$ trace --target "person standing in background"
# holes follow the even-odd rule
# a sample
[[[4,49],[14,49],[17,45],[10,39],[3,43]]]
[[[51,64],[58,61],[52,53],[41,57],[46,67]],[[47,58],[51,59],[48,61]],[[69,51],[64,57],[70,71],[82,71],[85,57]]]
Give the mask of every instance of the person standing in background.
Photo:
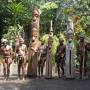
[[[66,47],[63,42],[65,41],[62,39],[59,40],[59,45],[57,46],[56,57],[55,59],[57,64],[58,74],[59,79],[60,77],[60,68],[62,71],[62,77],[64,74],[64,69],[65,61],[65,57]]]
[[[3,69],[5,80],[8,80],[9,79],[10,71],[10,66],[12,62],[12,49],[10,45],[8,45],[8,40],[6,39],[2,39],[2,44],[3,44],[1,48],[1,52],[3,57]]]

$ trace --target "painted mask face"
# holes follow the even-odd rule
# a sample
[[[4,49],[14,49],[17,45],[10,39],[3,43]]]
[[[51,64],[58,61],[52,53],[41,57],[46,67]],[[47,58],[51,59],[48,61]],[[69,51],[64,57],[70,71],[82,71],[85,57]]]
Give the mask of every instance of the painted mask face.
[[[32,14],[33,14],[33,22],[36,22],[38,17],[39,17],[39,11],[36,9],[35,9]]]
[[[7,42],[3,42],[3,45],[6,46],[7,44]]]
[[[59,39],[59,43],[62,45],[64,41],[63,39]]]
[[[39,32],[36,28],[33,28],[32,35],[33,36],[37,37]]]
[[[20,38],[19,41],[20,44],[23,44],[24,42],[23,38]]]
[[[83,42],[84,41],[84,37],[80,37],[80,41]]]
[[[73,42],[72,41],[72,39],[69,39],[69,43]]]
[[[32,41],[34,43],[36,39],[37,38],[33,36]]]

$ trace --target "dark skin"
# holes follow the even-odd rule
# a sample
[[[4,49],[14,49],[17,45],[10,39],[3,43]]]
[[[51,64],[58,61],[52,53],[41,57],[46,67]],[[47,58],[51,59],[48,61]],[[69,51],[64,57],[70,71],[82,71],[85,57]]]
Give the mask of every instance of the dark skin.
[[[87,57],[87,53],[86,44],[84,40],[84,37],[80,37],[80,41],[77,47],[77,56],[79,57],[78,61],[79,59],[80,67],[79,66],[80,77],[82,80],[83,76],[86,76],[87,66],[86,68]],[[84,61],[84,69],[83,66],[83,59]]]
[[[25,71],[24,70],[25,69],[25,57],[24,56],[22,56],[22,54],[21,55],[19,55],[22,50],[23,54],[25,54],[26,55],[27,54],[27,49],[26,46],[23,43],[22,41],[19,42],[19,47],[17,48],[17,54],[18,54],[18,79],[20,79],[21,78],[21,75],[20,73],[22,68],[22,77],[24,79],[25,76]],[[24,46],[23,46],[24,45]]]
[[[84,37],[80,37],[80,42],[84,42]]]
[[[56,59],[58,72],[58,76],[60,79],[60,67],[62,70],[62,77],[64,74],[64,66],[63,68],[64,64],[64,60],[63,59],[65,58],[61,58],[61,56],[59,55],[63,54],[64,56],[65,50],[64,52],[65,47],[64,46],[63,41],[58,42],[60,43],[58,47],[57,46]],[[62,48],[64,49],[61,49]],[[63,51],[62,52],[62,50],[63,50]]]
[[[4,41],[2,49],[3,60],[3,64],[4,70],[3,68],[4,72],[4,76],[6,80],[7,79],[9,78],[10,71],[10,67],[12,60],[12,48],[6,46],[8,45],[6,41],[5,43]]]
[[[46,60],[44,55],[44,59],[43,57],[40,57],[40,61],[38,61],[38,69],[39,77],[43,77],[43,70],[45,62]],[[43,41],[41,45],[44,45],[45,43],[45,41]],[[39,51],[39,53],[40,53],[40,52]],[[42,59],[43,59],[43,60],[42,61]]]

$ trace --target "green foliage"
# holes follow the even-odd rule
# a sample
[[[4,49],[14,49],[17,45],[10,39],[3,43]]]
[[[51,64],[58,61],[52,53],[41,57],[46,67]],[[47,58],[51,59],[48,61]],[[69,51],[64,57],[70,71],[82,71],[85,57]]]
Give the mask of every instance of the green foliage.
[[[7,38],[9,42],[12,40],[13,45],[16,45],[17,40],[21,33],[22,31],[23,33],[23,27],[19,25],[17,26],[9,26],[7,30],[8,30],[8,33],[3,34],[3,38]]]
[[[24,4],[23,6],[21,2],[19,3],[13,2],[9,4],[8,4],[7,8],[9,12],[15,15],[17,15],[23,12],[24,12],[25,9]]]
[[[54,35],[53,38],[52,51],[52,63],[55,64],[55,56],[58,44],[59,44],[59,38],[56,37],[58,36]],[[46,43],[48,43],[48,37],[49,39],[48,34],[45,34],[42,38],[41,40],[45,40]],[[64,40],[65,39],[63,35],[64,34],[60,34],[61,38],[62,36]]]
[[[59,43],[59,41],[57,37],[55,36],[53,36],[53,40],[52,49],[52,63],[55,64],[55,58],[57,47],[57,46]]]
[[[44,9],[49,10],[53,9],[58,8],[58,5],[54,2],[48,2],[43,5],[41,7],[42,11]]]
[[[11,40],[13,39],[14,40],[19,35],[21,31],[24,31],[21,28],[20,30],[18,25],[20,25],[22,27],[29,24],[29,25],[31,24],[32,14],[32,9],[36,6],[38,6],[39,7],[41,11],[40,24],[40,38],[43,38],[46,39],[46,44],[48,41],[48,34],[46,34],[47,33],[49,33],[50,23],[51,19],[53,22],[53,32],[54,30],[53,45],[52,51],[53,57],[53,62],[54,60],[54,56],[56,51],[56,47],[58,44],[58,39],[61,38],[66,39],[66,37],[62,35],[62,33],[66,34],[66,24],[68,16],[74,17],[72,16],[78,16],[79,18],[79,20],[73,20],[74,22],[75,28],[74,28],[76,36],[75,38],[76,39],[75,43],[77,43],[77,39],[76,38],[79,34],[79,33],[84,32],[86,35],[88,42],[90,42],[90,9],[90,0],[54,0],[56,1],[50,0],[51,1],[45,0],[0,0],[0,29],[2,33],[1,33],[0,38],[2,34],[5,33],[3,36]],[[45,33],[45,35],[42,37],[42,33]],[[10,28],[12,25],[12,29]]]
[[[53,56],[56,52],[57,45],[59,44],[59,40],[55,34],[53,37],[53,38],[52,51]],[[42,38],[41,40],[45,40],[46,43],[48,43],[48,37],[49,39],[48,34],[45,34]]]
[[[20,2],[21,3],[14,2],[12,2],[7,5],[7,10],[12,16],[12,23],[15,24],[16,24],[20,22],[20,16],[24,14],[22,13],[24,13],[26,9],[22,3]]]
[[[87,33],[87,31],[88,31],[90,27],[89,23],[90,19],[89,21],[89,16],[85,15],[86,13],[87,15],[89,11],[90,13],[90,4],[89,0],[61,0],[50,1],[46,0],[48,1],[42,0],[7,0],[7,2],[5,1],[0,1],[0,12],[5,15],[3,15],[2,14],[0,19],[4,18],[3,19],[4,23],[8,23],[5,25],[14,25],[15,23],[18,24],[16,23],[23,25],[30,24],[31,20],[32,12],[31,14],[33,7],[38,6],[41,10],[42,14],[41,15],[41,30],[43,30],[43,31],[48,33],[49,25],[50,25],[49,23],[52,18],[53,21],[53,25],[54,33],[57,35],[58,32],[62,32],[66,30],[66,26],[65,26],[68,16],[72,16],[72,15],[76,14],[80,16],[80,22],[83,27]],[[9,15],[6,15],[7,14]]]

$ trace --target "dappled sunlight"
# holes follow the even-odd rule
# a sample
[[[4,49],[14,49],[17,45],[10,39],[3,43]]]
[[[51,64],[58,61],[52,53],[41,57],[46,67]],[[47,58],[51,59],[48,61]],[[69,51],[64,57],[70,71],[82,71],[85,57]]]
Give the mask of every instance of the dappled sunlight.
[[[0,0],[0,90],[90,90],[90,0]]]

